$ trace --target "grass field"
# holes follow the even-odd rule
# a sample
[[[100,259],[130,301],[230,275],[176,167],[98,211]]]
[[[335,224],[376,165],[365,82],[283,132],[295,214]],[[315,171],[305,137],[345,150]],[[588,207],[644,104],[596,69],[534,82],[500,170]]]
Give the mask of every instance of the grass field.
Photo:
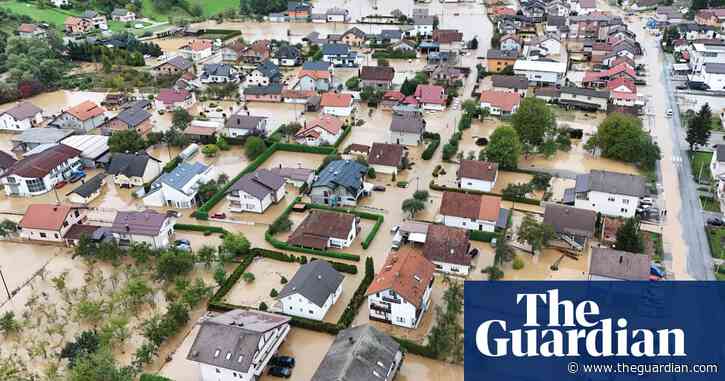
[[[698,179],[702,180],[699,182],[707,184],[710,183],[711,179],[710,167],[709,166],[712,158],[713,152],[704,152],[698,151],[691,154],[691,164],[692,172],[697,182]]]
[[[65,10],[53,7],[50,7],[42,9],[38,8],[33,4],[13,0],[9,1],[0,1],[0,7],[7,9],[17,14],[28,16],[39,22],[44,22],[55,25],[59,30],[63,29],[64,22],[67,17],[80,14],[81,13],[74,10]]]
[[[203,11],[203,16],[210,16],[215,15],[225,10],[230,9],[238,10],[240,6],[239,0],[215,0],[211,1],[207,0],[190,0],[190,4],[201,4]],[[145,17],[148,17],[157,21],[167,21],[169,17],[190,17],[184,10],[177,7],[170,10],[159,11],[153,7],[152,0],[142,0],[142,12]]]
[[[721,258],[725,257],[725,253],[723,249],[723,245],[725,242],[725,228],[721,227],[706,227],[706,232],[708,236],[711,252],[711,256],[715,258]]]

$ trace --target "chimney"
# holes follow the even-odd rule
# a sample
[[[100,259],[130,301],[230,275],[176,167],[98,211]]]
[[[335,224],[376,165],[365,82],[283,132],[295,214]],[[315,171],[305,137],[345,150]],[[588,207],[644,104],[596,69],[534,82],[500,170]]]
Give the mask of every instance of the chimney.
[[[349,338],[348,336],[348,341],[350,344],[354,344],[355,341],[353,337],[351,335]]]

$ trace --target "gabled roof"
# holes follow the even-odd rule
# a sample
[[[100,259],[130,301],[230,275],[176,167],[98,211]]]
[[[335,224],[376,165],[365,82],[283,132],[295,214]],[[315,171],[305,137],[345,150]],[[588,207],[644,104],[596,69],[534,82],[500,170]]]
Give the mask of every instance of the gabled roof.
[[[358,381],[382,379],[392,367],[395,362],[400,351],[400,345],[394,339],[370,325],[366,324],[340,331],[311,379],[311,381],[329,381],[333,380]]]
[[[0,116],[5,115],[11,116],[14,120],[19,121],[25,120],[30,118],[34,118],[38,113],[42,113],[42,109],[27,101],[25,101],[17,104],[11,108],[3,112],[0,112]]]
[[[167,88],[165,89],[160,89],[158,95],[156,99],[167,105],[183,102],[188,99],[193,95],[186,89]]]
[[[47,175],[54,169],[64,162],[72,158],[80,155],[81,151],[71,147],[62,144],[58,144],[39,153],[28,156],[18,161],[7,169],[2,176],[15,175],[28,178],[41,178]]]
[[[310,77],[316,80],[323,79],[328,79],[328,81],[331,77],[331,73],[327,69],[319,70],[315,70],[307,69],[303,68],[298,74],[298,78]]]
[[[285,178],[266,169],[259,169],[259,170],[249,173],[243,176],[232,185],[229,189],[229,191],[242,191],[260,200],[264,199],[267,195],[274,194],[285,185]]]
[[[261,122],[267,119],[267,117],[258,116],[246,115],[235,113],[228,118],[225,124],[225,128],[242,129],[249,130],[253,130],[257,128]]]
[[[344,124],[342,120],[330,115],[323,115],[318,118],[310,122],[305,124],[300,130],[295,133],[295,136],[298,137],[306,136],[309,132],[314,130],[320,128],[324,130],[333,135],[338,135],[342,129]]]
[[[594,236],[596,220],[596,212],[590,210],[577,208],[569,206],[550,203],[545,205],[543,224],[552,225],[556,233],[586,237],[590,238]]]
[[[411,115],[401,115],[394,113],[391,121],[390,130],[394,132],[410,133],[417,134],[422,134],[425,129],[426,124],[423,118]]]
[[[155,236],[159,234],[163,226],[165,221],[169,218],[167,214],[163,214],[152,210],[144,211],[118,211],[111,227],[113,233],[151,236]]]
[[[300,294],[319,307],[323,307],[330,295],[334,294],[342,283],[344,276],[332,267],[330,263],[324,260],[315,260],[300,267],[293,277],[284,287],[279,293],[278,300],[291,295]]]
[[[275,56],[280,59],[299,59],[301,56],[300,50],[293,46],[286,45],[281,47],[276,51]]]
[[[4,151],[0,151],[0,172],[8,168],[17,162],[17,160],[14,155],[12,155]]]
[[[400,167],[405,152],[403,146],[398,144],[378,143],[373,143],[368,156],[368,163],[372,165],[379,165],[393,167]]]
[[[333,238],[346,240],[352,229],[356,216],[352,214],[313,209],[289,237],[287,242],[293,245],[321,249],[325,249],[330,238]]]
[[[571,94],[585,96],[594,98],[607,99],[609,98],[609,90],[599,90],[587,88],[577,87],[562,87],[560,90],[562,94]]]
[[[440,105],[445,104],[445,90],[442,86],[434,85],[429,85],[419,84],[416,88],[414,95],[421,103],[425,103],[438,104]]]
[[[329,71],[330,67],[331,67],[331,63],[323,61],[308,61],[303,63],[302,69],[304,70],[315,71]]]
[[[348,30],[342,34],[343,37],[350,34],[355,36],[356,37],[364,39],[366,36],[365,32],[360,29],[357,27],[353,27]]]
[[[181,49],[185,49],[190,50],[195,52],[202,51],[207,49],[211,49],[213,44],[211,40],[203,39],[197,39],[191,41],[185,45],[179,48]]]
[[[352,105],[353,99],[352,95],[344,93],[327,92],[322,94],[320,104],[321,107],[348,107]]]
[[[423,253],[427,259],[433,262],[440,262],[468,266],[470,265],[472,258],[468,255],[468,251],[470,244],[468,230],[459,228],[450,227],[445,225],[435,224],[431,224],[428,228],[426,239],[423,249]]]
[[[114,153],[111,158],[110,164],[107,170],[108,174],[117,175],[121,174],[130,177],[142,177],[148,164],[152,160],[157,162],[161,161],[151,157],[145,153],[136,154],[122,153]]]
[[[281,94],[283,88],[280,83],[271,83],[267,86],[249,86],[244,89],[244,95],[270,95]]]
[[[474,160],[462,160],[459,165],[458,174],[458,178],[468,178],[481,180],[491,182],[495,181],[498,171],[498,164],[490,162]]]
[[[145,121],[151,118],[152,115],[145,109],[141,107],[131,107],[123,110],[114,118],[121,121],[127,124],[131,129],[139,125]]]
[[[38,25],[34,24],[26,23],[22,23],[16,30],[20,33],[32,33],[39,29]]]
[[[643,197],[646,193],[645,181],[643,177],[635,175],[606,171],[593,170],[589,174],[579,175],[576,178],[576,184],[575,188],[577,193],[582,193],[592,191],[596,191],[606,193],[624,195],[635,197]]]
[[[447,191],[443,193],[439,214],[443,215],[460,217],[474,219],[472,220],[496,221],[498,217],[501,201],[500,197],[488,195],[477,195],[458,192]]]
[[[80,157],[95,160],[105,154],[109,151],[108,140],[109,142],[109,136],[90,134],[84,135],[73,135],[63,139],[62,144],[63,144],[81,151]]]
[[[24,229],[34,229],[55,231],[60,230],[68,215],[74,208],[65,205],[47,204],[30,204],[26,210],[18,226]]]
[[[348,160],[335,160],[328,164],[319,174],[317,180],[313,183],[312,188],[319,187],[327,187],[334,188],[338,186],[345,187],[351,194],[356,194],[362,189],[363,183],[363,176],[367,173],[368,167],[356,161]]]
[[[74,194],[78,194],[80,196],[85,198],[90,196],[94,193],[99,190],[102,185],[106,175],[105,173],[100,173],[90,179],[85,181],[84,183],[77,187],[72,191],[66,195]]]
[[[203,67],[203,73],[209,76],[222,76],[227,77],[231,76],[234,69],[231,65],[220,63],[222,64],[217,63],[213,64],[205,64]]]
[[[395,75],[395,70],[393,67],[379,66],[363,66],[360,72],[359,78],[362,80],[387,81],[388,82],[392,81]]]
[[[649,280],[651,261],[650,255],[622,251],[606,248],[593,247],[591,255],[590,275],[594,275],[617,279],[634,281],[639,280]]]
[[[423,301],[423,297],[427,288],[434,276],[435,266],[419,252],[408,246],[404,246],[400,250],[391,252],[387,257],[385,263],[368,287],[365,295],[369,295],[388,290],[392,290],[406,301],[418,307],[422,305]]]
[[[463,33],[462,33],[455,29],[438,29],[433,31],[432,37],[434,41],[438,42],[439,44],[443,44],[463,41]]]
[[[286,316],[253,310],[244,310],[238,309],[204,320],[186,358],[192,361],[210,365],[214,367],[232,370],[247,373],[253,365],[262,339],[268,332],[289,322],[290,318]]]
[[[193,163],[182,162],[170,172],[164,173],[153,182],[151,186],[151,191],[157,190],[164,184],[181,192],[194,178],[194,177],[207,171],[210,167],[198,162]]]
[[[27,144],[39,144],[56,143],[69,136],[74,133],[72,130],[52,128],[32,128],[23,131],[16,137],[12,138],[12,141]]]
[[[497,107],[508,112],[512,112],[514,108],[519,105],[521,101],[521,97],[518,93],[514,92],[491,90],[481,91],[480,98],[481,103],[487,103],[492,106]]]
[[[276,78],[280,76],[280,71],[279,67],[269,60],[268,59],[263,62],[255,69],[261,73],[266,77],[270,79]]]
[[[350,53],[350,47],[344,44],[334,43],[332,44],[324,44],[322,47],[322,51],[323,55],[346,55]]]
[[[85,101],[65,111],[65,113],[69,114],[75,117],[81,121],[85,121],[87,120],[104,114],[106,110],[102,107],[91,101]]]
[[[518,57],[518,53],[515,51],[511,51],[496,49],[489,49],[486,54],[486,59],[507,60],[514,60]]]
[[[112,11],[111,16],[125,16],[132,13],[128,10],[124,8],[116,8]]]

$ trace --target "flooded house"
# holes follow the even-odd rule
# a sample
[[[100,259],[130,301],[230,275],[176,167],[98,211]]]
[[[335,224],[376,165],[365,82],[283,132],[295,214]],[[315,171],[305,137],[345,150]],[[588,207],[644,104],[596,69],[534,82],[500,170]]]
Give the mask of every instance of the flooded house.
[[[206,39],[197,39],[189,42],[178,49],[178,53],[184,58],[193,62],[198,62],[203,60],[212,56],[213,50],[213,41]]]
[[[518,52],[509,50],[489,49],[486,54],[486,67],[489,72],[499,73],[509,66],[513,67],[518,57]]]
[[[229,203],[229,210],[232,212],[244,212],[263,213],[273,204],[280,202],[286,195],[285,178],[266,169],[260,169],[247,174],[237,180],[229,189],[227,196]]]
[[[561,83],[566,74],[568,63],[565,56],[561,61],[535,60],[531,60],[519,59],[515,61],[513,68],[516,75],[522,75],[527,77],[529,82],[538,85],[556,85]]]
[[[26,152],[34,149],[42,145],[58,143],[67,137],[72,135],[74,131],[65,129],[51,128],[32,128],[23,131],[18,135],[11,138],[13,145],[13,151]]]
[[[646,187],[644,178],[640,176],[615,172],[596,170],[592,170],[589,174],[577,175],[575,188],[566,189],[564,199],[565,203],[572,204],[577,208],[585,209],[600,213],[604,215],[628,218],[635,216],[639,203],[640,198],[646,195]]]
[[[299,49],[293,46],[286,45],[277,49],[277,50],[273,55],[272,62],[279,66],[288,67],[300,66],[303,63],[304,59]]]
[[[432,36],[434,29],[435,21],[436,17],[432,15],[417,15],[413,17],[413,29],[408,32],[408,37],[428,37]]]
[[[392,252],[387,256],[385,264],[372,281],[366,292],[370,320],[379,321],[407,328],[414,329],[418,327],[423,315],[429,309],[434,277],[435,265],[418,251],[407,246],[397,251]]]
[[[162,164],[160,160],[152,157],[145,153],[113,153],[111,158],[106,172],[113,176],[114,182],[117,186],[129,188],[141,186],[150,182],[161,174],[162,170]]]
[[[352,51],[348,45],[336,43],[331,43],[322,45],[322,60],[331,64],[336,67],[358,67],[358,57],[356,52]]]
[[[271,358],[276,355],[278,348],[285,340],[290,331],[289,317],[260,311],[235,309],[207,319],[200,323],[200,328],[186,358],[199,364],[201,381],[248,381],[257,380],[264,372]]]
[[[353,98],[351,94],[338,93],[332,92],[327,92],[321,95],[320,106],[323,114],[338,116],[343,117],[348,117],[352,113],[353,107]]]
[[[169,88],[161,89],[155,99],[155,108],[160,111],[172,111],[178,108],[187,109],[196,103],[196,98],[194,93],[185,89]]]
[[[152,114],[143,107],[136,106],[132,106],[124,109],[102,126],[101,130],[104,135],[110,135],[115,132],[119,132],[131,130],[135,130],[140,136],[146,136],[153,128]]]
[[[47,32],[46,28],[42,27],[41,25],[29,23],[21,23],[16,30],[19,37],[24,38],[47,38]]]
[[[247,115],[238,113],[235,113],[227,119],[224,125],[224,135],[233,138],[240,138],[251,134],[254,135],[259,135],[266,136],[269,134],[270,130],[267,117]]]
[[[295,89],[309,91],[320,91],[322,92],[330,90],[332,83],[332,67],[330,63],[322,61],[311,61],[303,64],[302,70],[297,74],[298,82]]]
[[[82,180],[82,183],[70,192],[65,195],[71,203],[86,205],[93,201],[102,193],[103,187],[106,183],[107,174],[103,173],[100,173],[95,176],[87,180]]]
[[[238,70],[229,64],[219,63],[214,63],[212,64],[205,64],[202,69],[202,73],[200,74],[199,79],[202,84],[235,83],[239,82],[240,76]]]
[[[313,209],[302,222],[290,235],[287,242],[291,245],[321,250],[325,250],[329,248],[343,248],[351,246],[359,231],[358,221],[358,217],[352,214]]]
[[[108,141],[110,137],[101,135],[73,135],[66,138],[62,141],[62,144],[76,149],[80,151],[80,157],[83,167],[88,168],[95,168],[105,166],[110,158]]]
[[[442,223],[447,226],[479,231],[494,232],[497,225],[501,211],[501,198],[496,196],[486,195],[479,195],[448,191],[442,193],[443,195],[439,212],[442,218]]]
[[[4,171],[2,179],[6,195],[25,197],[40,195],[49,192],[60,182],[67,178],[81,167],[80,155],[81,151],[63,144],[59,144],[35,154],[30,155],[16,162]]]
[[[320,173],[315,181],[311,186],[310,197],[313,203],[335,206],[343,205],[348,206],[352,206],[356,205],[359,198],[365,193],[364,184],[364,177],[368,171],[368,167],[356,161],[346,160],[336,160],[329,163]]]
[[[376,173],[389,174],[395,176],[398,174],[398,170],[403,169],[404,160],[406,153],[404,146],[398,144],[378,143],[373,143],[368,156],[368,163],[370,167],[375,169]]]
[[[426,123],[423,118],[414,114],[406,114],[394,113],[392,117],[389,129],[388,143],[399,144],[409,146],[418,146],[423,140],[423,136],[425,132]]]
[[[271,58],[272,52],[271,42],[268,40],[257,40],[250,45],[242,51],[240,58],[244,63],[249,64],[258,64],[262,62]]]
[[[607,248],[592,247],[591,260],[589,272],[589,280],[614,281],[645,281],[650,279],[651,259],[649,255],[640,253],[634,253]]]
[[[430,224],[427,231],[425,243],[423,245],[423,254],[428,260],[434,264],[435,270],[447,274],[466,277],[470,272],[472,257],[469,253],[470,246],[469,231],[465,229],[436,224]]]
[[[10,131],[23,131],[35,127],[43,122],[42,109],[29,102],[25,101],[19,103],[5,111],[0,112],[0,129]]]
[[[86,218],[85,209],[71,206],[54,204],[31,204],[28,207],[18,225],[19,234],[22,239],[41,241],[63,242],[65,236],[72,227],[77,224],[82,224]]]
[[[307,122],[295,133],[294,138],[297,143],[313,146],[326,145],[332,145],[341,137],[344,126],[344,122],[342,120],[330,115],[323,115],[313,121]]]
[[[176,56],[162,63],[155,66],[151,69],[151,73],[155,76],[174,76],[183,74],[187,72],[193,68],[193,62],[181,56]]]
[[[340,42],[346,45],[356,47],[362,46],[366,42],[367,38],[366,33],[357,27],[352,27],[343,33],[340,37]]]
[[[271,168],[270,171],[275,174],[284,178],[287,183],[292,185],[297,188],[300,188],[304,186],[307,187],[311,185],[313,181],[315,176],[315,172],[313,169],[298,167],[299,168],[284,167],[280,166],[280,167]]]
[[[522,99],[521,95],[516,92],[496,90],[484,90],[486,91],[481,91],[479,99],[481,108],[488,111],[490,115],[499,116],[509,116],[517,111]]]
[[[174,234],[174,225],[176,221],[176,217],[169,213],[160,213],[152,210],[140,211],[118,211],[115,217],[110,230],[114,237],[122,247],[137,243],[145,243],[154,249],[162,249],[168,247]]]
[[[205,184],[215,179],[218,171],[212,166],[208,166],[198,162],[194,163],[189,163],[183,162],[171,171],[160,175],[150,186],[148,191],[143,196],[143,201],[144,205],[154,207],[191,208],[195,207],[198,203],[198,198],[197,194],[201,185]]]
[[[246,87],[243,91],[245,101],[250,102],[271,102],[278,103],[283,101],[282,96],[283,88],[280,83],[273,83],[266,86],[258,85],[260,86],[252,86]]]
[[[14,164],[17,162],[16,156],[4,151],[0,151],[0,175],[1,175],[9,168]]]
[[[85,101],[63,112],[48,125],[58,128],[75,130],[78,131],[88,131],[101,126],[106,120],[105,114],[106,109],[91,101]]]
[[[577,251],[581,251],[585,249],[589,240],[594,237],[597,217],[594,211],[583,209],[579,209],[570,206],[548,203],[544,207],[544,214],[543,223],[552,226],[558,238],[549,244],[551,244]],[[555,241],[562,241],[560,244]]]
[[[573,108],[588,111],[606,111],[609,102],[610,94],[609,90],[598,90],[580,87],[567,86],[567,87],[560,87],[559,104],[566,108]]]
[[[484,192],[490,192],[494,189],[498,174],[498,164],[490,162],[474,160],[461,160],[457,173],[457,179],[458,187],[462,189]]]
[[[345,277],[332,267],[330,263],[324,260],[315,260],[306,264],[302,265],[280,292],[277,298],[279,305],[280,311],[286,314],[319,321],[323,319],[329,310],[337,301],[342,293],[342,284]]]
[[[445,90],[442,86],[434,85],[429,85],[419,84],[416,88],[414,96],[417,101],[424,110],[435,111],[443,111],[446,107],[446,95]]]
[[[379,66],[363,66],[360,71],[359,76],[361,83],[361,87],[372,87],[380,89],[389,89],[392,85],[395,74],[395,70],[393,67]]]
[[[222,61],[225,63],[238,64],[241,62],[242,56],[243,51],[247,48],[243,41],[237,40],[233,42],[222,47],[221,51],[222,57]]]
[[[507,75],[491,75],[492,88],[494,91],[509,92],[513,92],[518,94],[522,97],[526,96],[529,85],[527,77],[514,75],[515,76]]]
[[[250,87],[255,86],[267,86],[273,83],[278,83],[282,77],[279,67],[270,60],[266,60],[252,71],[246,78],[246,85]]]

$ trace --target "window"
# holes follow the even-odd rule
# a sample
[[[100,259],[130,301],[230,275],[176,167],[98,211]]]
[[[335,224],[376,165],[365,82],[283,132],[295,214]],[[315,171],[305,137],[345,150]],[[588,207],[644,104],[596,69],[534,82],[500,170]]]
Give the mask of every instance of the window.
[[[74,211],[74,216],[77,217],[79,217],[79,211],[77,210]]]
[[[623,200],[623,204],[627,205],[627,203],[628,205],[630,200],[628,199],[623,199],[622,202]]]
[[[33,193],[40,192],[46,190],[46,188],[45,184],[42,179],[35,178],[35,179],[26,180],[26,185],[29,191],[29,192]]]
[[[42,233],[41,231],[40,236],[40,237],[45,238],[47,237],[46,233]]]
[[[608,199],[608,201],[612,202],[616,200],[615,199],[613,196],[609,196]]]
[[[217,373],[221,373],[221,371],[217,368],[215,368],[216,372]]]

